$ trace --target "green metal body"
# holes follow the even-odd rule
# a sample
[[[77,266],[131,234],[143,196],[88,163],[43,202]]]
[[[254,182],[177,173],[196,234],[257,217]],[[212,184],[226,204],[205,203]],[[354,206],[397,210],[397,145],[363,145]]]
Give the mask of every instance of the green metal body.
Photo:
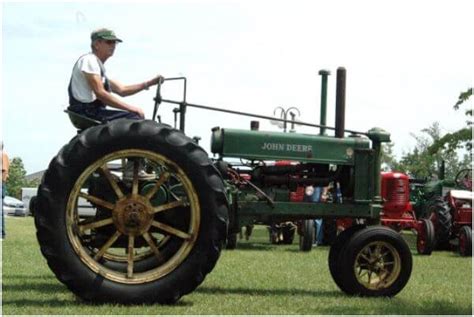
[[[272,204],[263,198],[251,188],[235,188],[229,184],[230,199],[237,228],[250,224],[301,219],[311,219],[325,217],[349,217],[376,220],[380,217],[382,202],[380,195],[380,157],[381,143],[390,141],[390,137],[388,133],[380,129],[371,129],[366,136],[354,135],[348,137],[340,138],[319,135],[228,129],[214,129],[211,140],[211,151],[219,155],[219,159],[237,158],[258,161],[272,162],[279,161],[291,161],[300,164],[312,164],[323,167],[336,166],[344,168],[346,179],[342,181],[346,187],[346,192],[350,193],[350,197],[344,197],[344,202],[340,204],[289,201],[289,194],[291,189],[284,186],[261,186],[262,191],[271,196]]]
[[[213,132],[211,143],[211,152],[218,153],[223,157],[232,158],[241,158],[253,160],[293,160],[301,162],[337,164],[350,165],[354,164],[357,151],[370,149],[370,143],[368,139],[360,137],[338,138],[323,136],[291,133],[271,132],[253,131],[230,129],[220,129]]]

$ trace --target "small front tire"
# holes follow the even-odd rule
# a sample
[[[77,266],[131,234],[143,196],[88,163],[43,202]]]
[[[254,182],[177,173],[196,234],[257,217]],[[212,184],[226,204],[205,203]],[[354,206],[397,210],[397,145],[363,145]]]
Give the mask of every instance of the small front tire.
[[[404,239],[395,231],[386,227],[380,226],[375,226],[366,228],[355,233],[350,239],[340,253],[339,257],[339,261],[342,265],[340,270],[341,276],[342,290],[348,294],[353,295],[376,297],[392,297],[401,291],[407,283],[410,277],[412,269],[412,258],[410,250]]]

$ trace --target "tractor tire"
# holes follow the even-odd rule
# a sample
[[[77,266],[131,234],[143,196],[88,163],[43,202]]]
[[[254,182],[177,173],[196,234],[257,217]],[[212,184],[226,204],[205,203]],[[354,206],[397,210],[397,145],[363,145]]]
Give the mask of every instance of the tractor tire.
[[[394,296],[404,288],[410,277],[412,269],[412,256],[409,248],[402,236],[395,231],[383,226],[372,226],[356,232],[345,245],[339,254],[338,262],[341,263],[339,270],[341,275],[340,280],[342,285],[341,289],[346,293],[350,295],[354,295],[372,297],[390,297]]]
[[[350,239],[356,232],[367,227],[364,225],[354,225],[339,233],[330,248],[328,258],[328,264],[331,276],[339,288],[343,290],[344,285],[341,280],[341,269],[342,263],[338,262],[339,256],[341,251]]]
[[[69,142],[50,163],[39,189],[35,219],[38,241],[43,255],[57,278],[79,297],[88,302],[133,304],[140,303],[173,303],[199,286],[215,265],[225,241],[228,221],[228,205],[222,178],[207,156],[206,152],[181,132],[170,127],[147,120],[130,120],[122,119],[87,129]],[[143,180],[138,179],[140,162],[144,162],[156,172],[154,180],[150,181],[152,190],[142,191]],[[84,218],[77,209],[79,198],[87,200],[96,210],[95,218]],[[125,159],[133,163],[130,178],[126,179]],[[100,186],[91,192],[92,184],[98,180],[109,186]],[[167,199],[155,202],[160,193],[166,194]],[[122,175],[117,169],[118,162],[122,162]],[[105,197],[100,193],[111,193]]]
[[[274,225],[273,224],[270,226],[268,226],[269,238],[270,245],[271,244],[275,245],[279,244],[279,232],[278,234],[279,229]]]
[[[231,250],[232,250],[236,249],[237,245],[237,233],[228,233],[227,237],[226,248],[226,249]]]
[[[461,256],[471,256],[472,254],[472,229],[468,226],[462,226],[459,233],[459,252]]]
[[[434,224],[428,219],[421,219],[422,224],[420,229],[417,233],[417,250],[420,255],[431,255],[432,252],[436,241],[435,238]]]
[[[37,196],[32,196],[30,199],[28,209],[29,207],[29,211],[30,215],[34,217],[35,216],[35,212],[37,200]]]
[[[302,233],[299,237],[299,247],[300,251],[302,251],[306,252],[311,251],[315,238],[315,231],[314,220],[310,219],[307,219],[302,221]]]
[[[282,225],[282,227],[281,228],[283,237],[282,244],[286,244],[289,245],[293,244],[295,234],[296,230],[295,226],[292,224],[287,224],[289,223]]]
[[[337,226],[336,219],[326,218],[327,219],[323,219],[323,236],[322,245],[329,246],[331,246],[334,242],[337,236]]]
[[[428,206],[428,217],[434,225],[436,241],[435,245],[435,249],[440,250],[450,250],[450,245],[449,241],[451,237],[452,217],[447,203],[441,200],[436,200]]]

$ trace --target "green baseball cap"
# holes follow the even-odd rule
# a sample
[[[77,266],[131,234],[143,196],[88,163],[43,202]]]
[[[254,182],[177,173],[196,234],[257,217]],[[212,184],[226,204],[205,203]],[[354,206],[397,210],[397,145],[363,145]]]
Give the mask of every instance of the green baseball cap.
[[[122,42],[122,40],[116,37],[115,33],[111,30],[103,28],[92,32],[91,35],[91,40],[94,41],[99,39],[108,40],[113,40],[118,42]]]

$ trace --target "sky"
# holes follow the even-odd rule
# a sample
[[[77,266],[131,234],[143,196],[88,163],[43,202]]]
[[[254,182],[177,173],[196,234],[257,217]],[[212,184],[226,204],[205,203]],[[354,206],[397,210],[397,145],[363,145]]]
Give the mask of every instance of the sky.
[[[28,174],[43,170],[63,146],[77,133],[63,110],[68,106],[67,89],[73,64],[79,56],[90,51],[90,32],[101,27],[112,28],[123,41],[105,65],[108,76],[124,84],[140,83],[158,74],[168,77],[186,76],[188,81],[187,102],[269,116],[279,107],[297,107],[301,114],[300,121],[319,123],[320,77],[317,72],[323,68],[332,71],[329,79],[327,124],[334,127],[336,69],[343,66],[347,69],[346,98],[346,129],[365,132],[374,127],[380,127],[390,132],[395,152],[399,158],[416,144],[413,136],[437,120],[443,134],[457,130],[464,125],[466,118],[463,111],[452,110],[460,92],[474,85],[474,42],[472,38],[472,17],[474,2],[469,0],[432,1],[370,1],[366,0],[298,1],[223,1],[209,0],[177,1],[143,2],[3,2],[1,6],[2,23],[1,54],[1,138],[10,157],[21,157]],[[194,109],[188,109],[186,135],[202,137],[201,145],[209,151],[211,128],[215,126],[248,129],[251,118]],[[124,98],[128,103],[142,107],[149,119],[153,113],[155,89]],[[165,99],[182,100],[181,85],[175,81],[164,84],[162,94]],[[173,124],[173,105],[161,104],[159,113],[163,122]],[[260,119],[261,130],[277,131],[278,127]],[[318,134],[319,130],[299,126],[297,132]]]

